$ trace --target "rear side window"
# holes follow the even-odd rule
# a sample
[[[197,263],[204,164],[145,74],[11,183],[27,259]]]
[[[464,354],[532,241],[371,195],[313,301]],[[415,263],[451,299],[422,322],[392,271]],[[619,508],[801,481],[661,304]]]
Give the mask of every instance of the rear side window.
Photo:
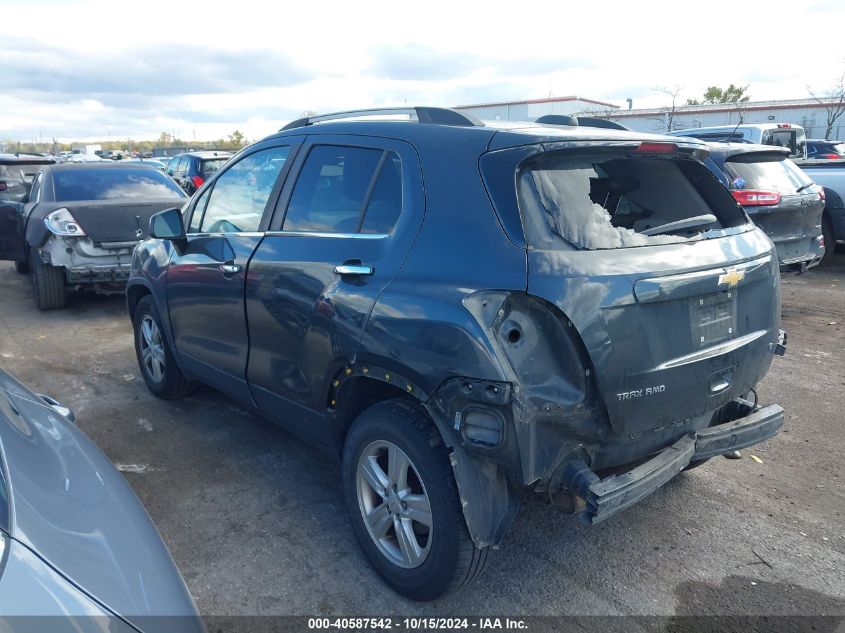
[[[401,212],[401,161],[395,153],[375,149],[339,146],[315,146],[309,153],[292,193],[284,221],[283,230],[329,233],[354,233],[385,234],[391,231]]]
[[[231,166],[217,178],[209,197],[201,223],[201,232],[212,233],[249,232],[258,230],[267,202],[283,165],[289,152],[288,146],[270,148],[250,154]],[[193,215],[199,211],[199,203]]]
[[[81,168],[66,170],[57,170],[52,173],[56,200],[63,202],[98,200],[146,198],[184,198],[185,194],[174,182],[159,170],[153,168],[101,167],[94,167],[89,169]]]
[[[389,234],[396,223],[400,215],[402,203],[402,186],[401,163],[399,156],[392,152],[387,152],[380,172],[376,178],[371,198],[366,209],[361,232],[368,234]]]
[[[750,189],[775,191],[784,195],[789,195],[809,190],[813,181],[799,168],[792,161],[781,156],[771,157],[749,154],[732,157],[725,163],[726,169],[731,177],[730,189]]]
[[[517,176],[518,198],[527,242],[534,248],[548,250],[573,248],[591,250],[666,244],[714,236],[724,227],[745,224],[745,218],[716,178],[701,163],[685,158],[633,156],[617,151],[589,153],[560,151],[544,153],[525,162]]]

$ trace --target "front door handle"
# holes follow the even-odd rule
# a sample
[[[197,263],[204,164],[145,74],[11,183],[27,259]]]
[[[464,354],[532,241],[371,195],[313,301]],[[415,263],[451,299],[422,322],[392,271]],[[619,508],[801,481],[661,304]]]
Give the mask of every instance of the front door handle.
[[[355,276],[369,276],[374,274],[374,267],[369,265],[344,263],[344,264],[335,266],[334,271],[337,274],[344,276],[348,275]]]
[[[239,273],[241,270],[241,266],[237,264],[225,263],[226,264],[221,264],[218,268],[220,271],[227,275]]]

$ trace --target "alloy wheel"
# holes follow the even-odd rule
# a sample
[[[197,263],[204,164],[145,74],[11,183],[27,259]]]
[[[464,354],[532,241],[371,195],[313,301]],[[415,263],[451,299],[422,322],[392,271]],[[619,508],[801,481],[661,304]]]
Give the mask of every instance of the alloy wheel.
[[[379,440],[371,443],[364,449],[359,458],[356,473],[356,482],[358,505],[369,535],[382,554],[395,565],[408,569],[420,566],[426,559],[431,549],[433,525],[430,501],[424,484],[414,464],[405,452],[393,443]]]
[[[161,331],[153,318],[146,314],[142,319],[139,326],[141,335],[140,346],[142,359],[145,370],[150,378],[155,382],[159,383],[163,380],[166,364]]]

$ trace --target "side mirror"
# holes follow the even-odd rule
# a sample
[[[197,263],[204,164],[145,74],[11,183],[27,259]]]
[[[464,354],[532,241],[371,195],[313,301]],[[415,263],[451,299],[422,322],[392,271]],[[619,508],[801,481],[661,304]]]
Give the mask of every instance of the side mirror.
[[[150,217],[149,228],[149,233],[150,237],[158,239],[177,240],[185,239],[185,231],[182,214],[180,208],[171,208],[158,212]]]

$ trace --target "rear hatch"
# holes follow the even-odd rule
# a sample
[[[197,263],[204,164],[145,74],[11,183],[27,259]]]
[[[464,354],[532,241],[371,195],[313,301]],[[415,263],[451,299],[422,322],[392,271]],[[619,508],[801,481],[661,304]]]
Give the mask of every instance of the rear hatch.
[[[716,408],[745,392],[763,377],[771,361],[770,344],[776,341],[779,322],[779,276],[769,240],[753,226],[719,181],[692,155],[695,150],[680,144],[647,142],[633,146],[544,146],[545,151],[522,162],[516,176],[518,199],[527,245],[529,293],[556,304],[577,328],[590,356],[613,430],[634,438],[647,431],[685,424],[702,426]]]
[[[821,191],[805,173],[780,152],[749,152],[728,157],[724,165],[730,179],[731,192],[742,205],[757,225],[761,227],[775,244],[782,264],[811,259],[816,254],[815,241],[821,234],[821,221],[825,203]]]
[[[182,201],[169,198],[137,202],[130,200],[104,201],[90,201],[70,203],[61,203],[54,206],[67,208],[78,223],[95,244],[134,241],[142,240],[148,238],[149,218],[159,211],[181,205]]]
[[[77,167],[56,169],[52,175],[56,203],[42,203],[38,208],[38,214],[44,216],[55,208],[66,207],[85,232],[95,243],[135,241],[147,238],[149,217],[162,209],[180,206],[185,202],[185,194],[171,179],[155,168],[147,167],[81,165]]]

